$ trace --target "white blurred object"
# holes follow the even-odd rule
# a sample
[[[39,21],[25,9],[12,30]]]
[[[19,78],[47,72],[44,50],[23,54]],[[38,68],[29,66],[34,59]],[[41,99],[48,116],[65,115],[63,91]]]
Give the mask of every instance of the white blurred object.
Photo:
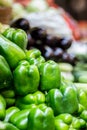
[[[87,43],[85,42],[80,41],[76,42],[78,41],[73,41],[73,44],[72,45],[68,50],[69,53],[74,53],[72,54],[79,55],[77,54],[82,55],[87,55]]]
[[[48,4],[47,4],[46,0],[33,0],[31,1],[30,1],[26,8],[28,12],[34,12],[43,11],[47,9],[48,8]]]
[[[39,12],[33,13],[28,14],[26,17],[29,21],[31,27],[39,26],[40,27],[45,27],[47,31],[47,33],[58,37],[68,37],[73,38],[73,36],[72,31],[68,25],[68,24],[62,15],[61,16],[62,9],[49,8],[49,9],[43,12]]]
[[[22,5],[19,3],[14,3],[12,7],[12,19],[21,18],[19,17],[24,17],[26,14],[27,13],[24,8],[23,5]]]

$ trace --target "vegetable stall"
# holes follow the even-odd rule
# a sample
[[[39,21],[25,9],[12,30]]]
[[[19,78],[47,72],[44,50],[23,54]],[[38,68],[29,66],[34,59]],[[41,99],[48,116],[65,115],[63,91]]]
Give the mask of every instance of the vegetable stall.
[[[23,17],[12,21],[6,28],[2,27],[0,31],[0,130],[59,130],[86,130],[87,128],[87,70],[87,66],[86,57],[80,55],[78,56],[68,53],[68,50],[72,45],[73,40],[71,38],[63,37],[59,37],[53,36],[47,33],[47,30],[41,27],[31,27],[27,18]]]

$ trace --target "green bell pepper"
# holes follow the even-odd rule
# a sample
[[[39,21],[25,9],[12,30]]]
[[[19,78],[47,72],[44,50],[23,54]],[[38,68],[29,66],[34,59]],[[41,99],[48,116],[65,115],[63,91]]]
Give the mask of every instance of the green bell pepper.
[[[20,29],[8,28],[3,32],[3,36],[4,36],[8,39],[15,43],[16,44],[21,48],[24,50],[26,49],[28,41],[27,35],[24,30]]]
[[[78,130],[82,129],[81,130],[86,128],[86,121],[82,119],[75,117],[73,117],[72,122],[70,126],[71,127],[75,129],[80,129]]]
[[[34,49],[28,50],[26,50],[25,54],[26,52],[26,58],[29,62],[30,64],[34,64],[39,67],[41,63],[44,63],[45,62],[45,58],[41,55],[41,51],[35,48]]]
[[[8,88],[12,86],[12,84],[13,78],[12,73],[8,64],[4,57],[0,55],[0,89],[4,88]]]
[[[35,93],[26,95],[27,96],[22,97],[18,97],[16,100],[16,106],[21,109],[26,109],[35,108],[37,105],[45,103],[45,95],[40,91],[36,91]]]
[[[15,93],[13,89],[6,89],[8,90],[4,89],[5,90],[2,89],[1,93],[4,98],[15,98]]]
[[[15,30],[14,28],[8,28],[4,30],[2,34],[2,35],[11,41],[12,41],[12,37],[13,33]]]
[[[16,108],[17,106],[20,110],[29,109],[36,108],[38,106],[35,104],[29,104],[19,103],[19,101],[16,101]]]
[[[68,125],[61,120],[62,119],[59,119],[55,120],[55,130],[69,130],[69,125]]]
[[[16,99],[14,98],[5,98],[6,104],[6,106],[7,108],[15,105],[15,103]]]
[[[6,106],[7,108],[11,106],[15,105],[15,99],[16,101],[15,97],[15,93],[13,89],[5,89],[7,90],[3,89],[2,88],[1,93],[4,98],[6,102]]]
[[[82,104],[85,108],[86,110],[87,108],[87,95],[85,91],[83,90],[79,90],[77,91],[78,95],[78,99],[80,104]]]
[[[84,119],[87,123],[87,110],[83,110],[81,114],[80,113],[80,118]]]
[[[37,57],[41,56],[41,51],[35,48],[28,50],[26,50],[26,56],[28,61],[30,61],[30,58],[39,58]]]
[[[20,61],[26,58],[25,52],[18,46],[6,38],[2,35],[0,33],[0,53],[3,57],[4,56],[8,63],[12,70],[13,68],[14,70],[15,66],[16,68],[19,62]]]
[[[6,114],[4,120],[4,122],[9,122],[9,121],[13,114],[17,113],[16,112],[20,111],[20,109],[14,106],[11,106],[13,107],[8,107],[10,108],[6,109]]]
[[[14,85],[16,93],[16,94],[21,95],[27,95],[28,93],[32,93],[36,91],[37,91],[38,87],[39,87],[39,83],[40,77],[39,72],[37,66],[33,65],[30,65],[28,61],[24,60],[26,61],[21,61],[17,67],[13,72],[14,81]]]
[[[67,113],[62,113],[64,114],[60,114],[55,117],[55,130],[69,130],[69,125],[71,124],[72,120],[72,115]]]
[[[77,92],[74,86],[73,85],[64,83],[65,84],[61,85],[60,90],[58,89],[53,89],[49,90],[49,91],[46,96],[46,101],[49,106],[52,107],[53,111],[54,109],[54,114],[56,115],[64,113],[68,113],[73,114],[77,112],[78,110],[78,103]]]
[[[70,125],[72,121],[73,118],[71,114],[67,113],[62,113],[64,114],[60,114],[55,117],[55,120],[61,120],[68,125]]]
[[[24,109],[26,110],[22,110],[15,113],[11,116],[10,121],[11,123],[21,130],[26,130],[28,125],[28,116],[30,112],[30,109]]]
[[[55,126],[54,117],[53,110],[49,107],[48,107],[45,105],[40,105],[40,107],[31,109],[31,110],[28,117],[28,125],[27,130],[55,130]]]
[[[3,120],[5,116],[6,112],[6,102],[2,95],[0,95],[0,120]]]
[[[17,127],[10,123],[0,121],[0,130],[21,130],[17,128]]]
[[[28,105],[27,106],[32,104],[36,104],[36,105],[40,104],[45,103],[45,94],[44,94],[40,91],[36,91],[36,92],[32,94],[28,94],[23,97],[22,95],[22,97],[18,97],[16,100],[16,104],[18,107],[24,105],[22,106],[26,105],[24,106]]]
[[[80,124],[80,129],[86,129],[87,127],[87,122],[83,119],[79,118]]]
[[[85,111],[85,107],[81,104],[78,105],[78,110],[77,115],[80,115],[81,114],[84,109]]]
[[[40,67],[39,65],[40,80],[40,89],[43,91],[47,91],[53,88],[59,88],[60,86],[61,81],[61,77],[60,70],[57,63],[51,60],[47,61],[45,63],[41,63]]]
[[[70,127],[69,130],[79,130],[72,127]]]

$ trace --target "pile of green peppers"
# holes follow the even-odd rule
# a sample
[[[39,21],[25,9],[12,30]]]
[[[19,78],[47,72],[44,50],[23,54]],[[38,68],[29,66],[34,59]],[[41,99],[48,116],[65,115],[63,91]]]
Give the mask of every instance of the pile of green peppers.
[[[54,62],[56,61],[50,60],[46,61],[44,57],[41,54],[40,50],[33,48],[29,50],[26,49],[27,45],[27,36],[25,32],[23,30],[19,29],[8,28],[1,34],[0,35],[0,130],[55,130],[82,130],[82,129],[86,130],[87,128],[87,93],[83,90],[82,89],[78,90],[74,84],[74,83],[65,80],[61,75],[61,74],[58,63]]]

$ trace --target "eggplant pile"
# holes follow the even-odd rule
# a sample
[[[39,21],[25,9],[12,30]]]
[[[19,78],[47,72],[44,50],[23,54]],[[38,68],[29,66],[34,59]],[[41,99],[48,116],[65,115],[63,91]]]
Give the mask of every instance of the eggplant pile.
[[[61,38],[54,36],[50,35],[52,34],[47,34],[47,32],[45,28],[41,27],[30,27],[29,21],[27,19],[23,18],[18,18],[20,19],[17,19],[11,22],[10,26],[16,28],[20,28],[24,30],[27,34],[28,38],[28,42],[27,49],[36,48],[40,50],[42,54],[45,58],[46,59],[48,60],[49,59],[55,60],[57,62],[65,62],[69,63],[73,65],[75,65],[75,64],[77,60],[77,59],[74,54],[70,54],[67,52],[67,48],[68,49],[71,47],[72,43],[72,39],[70,38],[65,38],[67,37]]]

